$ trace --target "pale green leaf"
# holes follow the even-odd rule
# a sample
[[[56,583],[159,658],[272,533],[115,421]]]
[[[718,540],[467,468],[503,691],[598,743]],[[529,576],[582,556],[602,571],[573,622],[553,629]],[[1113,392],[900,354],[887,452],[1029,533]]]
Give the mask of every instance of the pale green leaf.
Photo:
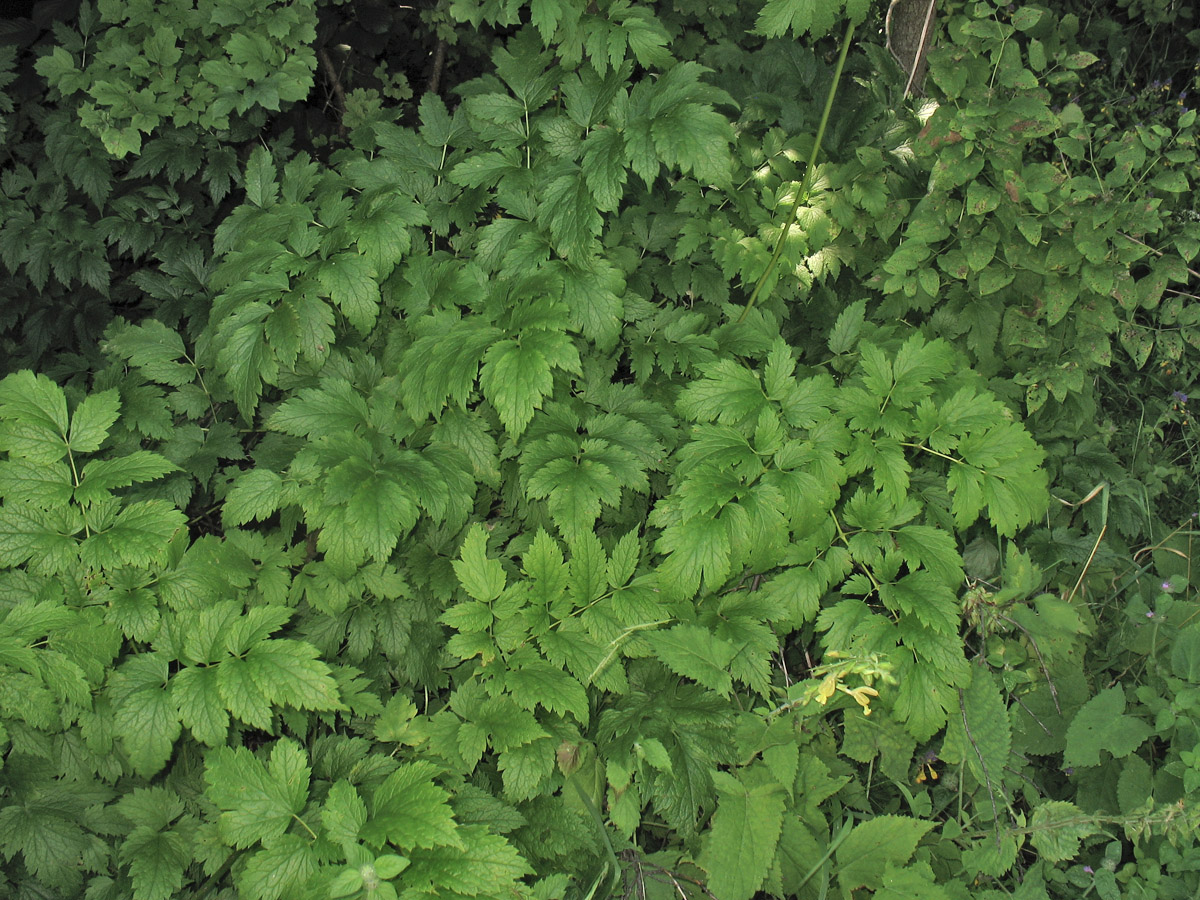
[[[861,887],[877,889],[881,886],[883,869],[889,863],[902,866],[914,853],[917,843],[936,823],[895,815],[880,815],[856,825],[836,851],[838,879],[847,894]]]
[[[708,889],[721,900],[750,900],[762,885],[775,854],[782,827],[786,794],[782,784],[768,783],[749,788],[730,773],[718,772],[712,777],[720,799],[709,830],[705,835],[698,864],[709,873]]]
[[[1128,756],[1153,734],[1153,729],[1140,719],[1124,714],[1126,703],[1123,685],[1118,685],[1099,692],[1076,713],[1067,731],[1064,764],[1070,766],[1095,766],[1101,763],[1101,750],[1107,751],[1117,758]]]

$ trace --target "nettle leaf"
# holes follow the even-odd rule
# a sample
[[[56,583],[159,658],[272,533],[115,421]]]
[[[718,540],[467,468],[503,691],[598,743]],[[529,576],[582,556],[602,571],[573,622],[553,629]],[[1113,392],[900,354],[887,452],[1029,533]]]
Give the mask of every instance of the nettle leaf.
[[[947,762],[956,763],[965,762],[980,784],[990,785],[993,792],[1000,795],[1011,750],[1012,738],[1009,714],[998,685],[988,670],[974,668],[970,685],[961,692],[957,715],[951,714],[942,755]]]
[[[220,747],[206,757],[205,780],[207,784],[205,795],[220,811],[218,826],[221,837],[236,848],[243,849],[258,843],[270,844],[285,833],[307,802],[311,772],[305,751],[294,741],[282,738],[273,745],[269,760],[266,765],[247,748]]]
[[[1032,832],[1031,844],[1050,863],[1065,861],[1076,856],[1082,839],[1101,830],[1092,818],[1086,815],[1075,804],[1064,801],[1046,801],[1039,805],[1031,817],[1030,826]]]

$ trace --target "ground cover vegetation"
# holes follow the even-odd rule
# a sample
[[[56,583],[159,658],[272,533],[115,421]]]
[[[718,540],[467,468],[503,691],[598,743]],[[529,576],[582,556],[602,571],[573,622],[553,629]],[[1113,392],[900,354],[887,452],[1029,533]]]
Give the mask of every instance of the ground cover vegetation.
[[[825,897],[933,900],[1195,898],[1200,889],[1200,577],[1193,565],[1200,487],[1197,149],[1200,37],[1190,4],[1160,0],[938,3],[923,78],[904,70],[884,47],[887,4],[857,1],[442,0],[405,5],[357,0],[101,0],[40,5],[0,35],[0,348],[0,893],[19,898],[680,898]]]

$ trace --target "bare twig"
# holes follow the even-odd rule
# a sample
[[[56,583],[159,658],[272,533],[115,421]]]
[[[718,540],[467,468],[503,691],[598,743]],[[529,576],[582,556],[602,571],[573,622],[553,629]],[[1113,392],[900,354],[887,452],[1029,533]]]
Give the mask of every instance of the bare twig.
[[[434,52],[433,68],[426,89],[427,93],[437,94],[439,89],[441,77],[444,69],[447,49],[447,41],[442,39],[437,42]]]
[[[345,92],[333,63],[326,49],[323,47],[318,50],[318,57],[329,84],[334,98],[338,114],[338,129],[339,137],[344,137],[346,132],[345,120],[346,108],[346,99]]]

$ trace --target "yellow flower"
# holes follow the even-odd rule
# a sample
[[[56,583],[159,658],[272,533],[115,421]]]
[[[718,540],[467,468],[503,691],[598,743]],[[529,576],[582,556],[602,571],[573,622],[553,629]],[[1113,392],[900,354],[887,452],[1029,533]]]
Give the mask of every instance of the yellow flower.
[[[816,698],[817,702],[823,705],[833,696],[838,686],[838,677],[836,673],[829,673],[823,680],[817,691]]]
[[[843,692],[848,694],[864,709],[864,715],[871,715],[870,702],[870,697],[875,697],[879,696],[878,691],[870,687],[862,686],[854,689],[842,688]]]

